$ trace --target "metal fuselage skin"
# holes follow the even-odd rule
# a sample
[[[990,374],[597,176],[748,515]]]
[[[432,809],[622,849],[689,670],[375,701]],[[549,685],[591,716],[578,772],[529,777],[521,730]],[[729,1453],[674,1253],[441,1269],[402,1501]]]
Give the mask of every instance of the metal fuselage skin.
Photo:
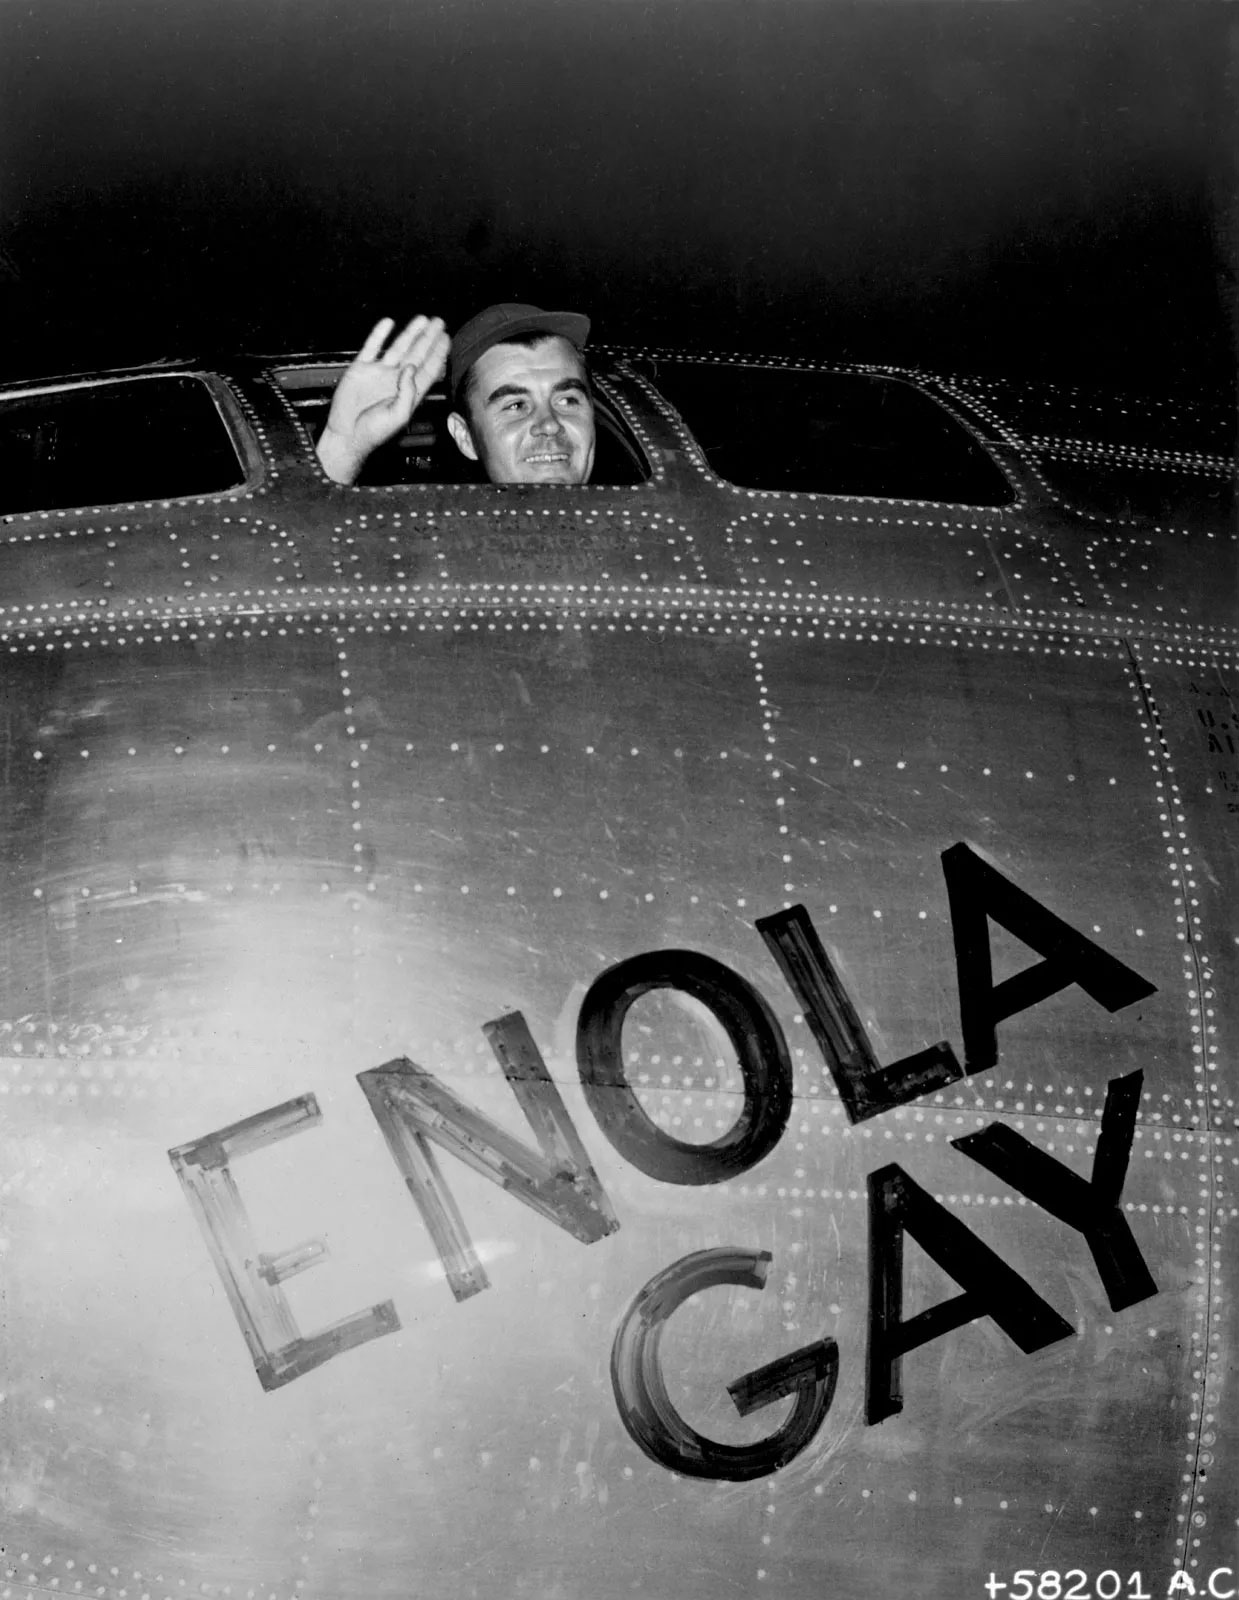
[[[221,494],[17,513],[0,521],[4,795],[0,1114],[3,1560],[12,1595],[398,1597],[959,1597],[1057,1570],[1063,1592],[1163,1595],[1174,1572],[1238,1589],[1239,1444],[1233,1407],[1237,730],[1234,530],[1210,494],[1229,473],[1200,417],[1011,382],[890,372],[950,409],[1009,476],[1004,508],[745,489],[720,480],[633,350],[598,357],[595,380],[650,462],[649,481],[623,488],[335,487],[319,471],[304,422],[263,361],[195,367],[231,432],[244,482]]]

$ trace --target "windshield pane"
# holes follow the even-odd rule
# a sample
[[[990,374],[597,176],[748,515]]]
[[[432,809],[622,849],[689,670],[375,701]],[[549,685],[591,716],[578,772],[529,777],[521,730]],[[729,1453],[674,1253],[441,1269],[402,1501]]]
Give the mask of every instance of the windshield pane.
[[[680,412],[716,474],[741,487],[983,505],[1009,505],[1017,497],[1010,483],[974,437],[941,406],[907,382],[864,374],[733,366],[646,358],[634,364]]]
[[[227,428],[208,389],[200,380],[185,375],[100,383],[0,399],[0,512],[9,513],[200,495],[241,486],[246,476]]]

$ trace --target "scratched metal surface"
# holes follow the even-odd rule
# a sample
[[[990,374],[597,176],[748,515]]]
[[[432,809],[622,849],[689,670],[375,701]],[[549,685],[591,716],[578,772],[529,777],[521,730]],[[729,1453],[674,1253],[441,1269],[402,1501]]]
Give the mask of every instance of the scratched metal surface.
[[[259,476],[230,496],[5,518],[0,566],[3,732],[0,1167],[4,1233],[0,1503],[6,1596],[485,1597],[966,1596],[1020,1568],[1143,1571],[1150,1586],[1233,1562],[1239,1456],[1229,1385],[1234,1353],[1236,863],[1234,532],[1193,518],[1202,472],[1183,470],[1182,515],[1073,503],[1050,458],[1165,446],[1098,407],[1051,424],[1049,391],[920,375],[992,448],[1020,490],[1009,510],[748,493],[715,480],[683,422],[614,354],[609,386],[656,466],[651,483],[625,491],[334,490],[320,480],[288,404],[255,366],[227,374]],[[593,978],[621,958],[666,946],[703,950],[749,980],[773,1008],[791,1046],[796,1100],[782,1141],[759,1166],[725,1182],[685,1188],[646,1177],[609,1145],[585,1102],[573,1054],[577,1011]],[[960,841],[1156,987],[1153,997],[1110,1015],[1074,986],[999,1025],[999,1066],[854,1127],[754,921],[794,902],[806,906],[883,1063],[961,1033],[942,851]],[[515,1133],[528,1137],[481,1025],[521,1009],[616,1211],[620,1230],[585,1246],[447,1157],[442,1159],[492,1287],[458,1304],[355,1076],[405,1054]],[[608,1370],[616,1324],[647,1279],[690,1251],[729,1245],[771,1252],[766,1289],[710,1289],[674,1314],[662,1350],[672,1400],[701,1433],[738,1445],[774,1431],[790,1401],[738,1418],[725,1384],[817,1338],[838,1340],[839,1384],[821,1431],[788,1467],[748,1483],[682,1478],[644,1456],[621,1424]],[[902,1413],[865,1424],[869,1173],[896,1161],[1067,1318],[1074,1336],[1026,1356],[989,1319],[976,1320],[905,1356]],[[303,1332],[390,1299],[402,1325],[265,1394],[167,1151],[307,1093],[322,1121],[233,1168],[263,1250],[325,1237],[331,1255],[284,1287]],[[1159,1293],[1114,1313],[1083,1240],[948,1142],[999,1122],[1088,1175],[1108,1080],[1140,1070],[1144,1089],[1122,1206]],[[665,991],[637,1001],[625,1029],[626,1068],[647,1113],[678,1139],[714,1139],[735,1120],[743,1085],[721,1032]],[[956,1292],[945,1271],[908,1241],[908,1314]],[[1217,450],[1203,417],[1169,428],[1176,450]],[[993,928],[997,975],[1028,964],[1029,950]]]

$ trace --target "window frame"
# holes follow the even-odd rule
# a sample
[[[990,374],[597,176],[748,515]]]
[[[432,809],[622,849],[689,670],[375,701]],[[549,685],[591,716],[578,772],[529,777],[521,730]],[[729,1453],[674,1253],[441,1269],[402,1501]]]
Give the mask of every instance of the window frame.
[[[201,503],[252,492],[265,482],[267,463],[257,440],[244,417],[235,393],[220,374],[198,368],[167,367],[154,370],[143,370],[20,383],[0,387],[0,413],[8,402],[109,388],[171,378],[194,380],[206,390],[231,444],[237,463],[239,481],[224,488],[167,496],[136,496],[113,500],[85,501],[62,506],[40,506],[21,511],[5,511],[0,503],[0,522],[8,523],[21,518],[40,518],[49,514],[68,515],[123,506],[147,506]]]

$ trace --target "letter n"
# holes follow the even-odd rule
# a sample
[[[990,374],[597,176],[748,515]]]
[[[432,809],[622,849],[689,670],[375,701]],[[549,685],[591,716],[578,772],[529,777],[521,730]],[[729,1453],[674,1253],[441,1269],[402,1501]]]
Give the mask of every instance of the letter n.
[[[966,1072],[971,1075],[997,1065],[997,1023],[1033,1006],[1074,983],[1111,1013],[1155,993],[1156,987],[1050,911],[960,842],[942,853],[954,938]],[[1046,959],[994,985],[987,918],[992,918]]]
[[[399,1058],[357,1076],[439,1254],[453,1295],[460,1301],[487,1288],[489,1281],[453,1196],[442,1175],[432,1145],[436,1144],[584,1243],[593,1243],[620,1227],[615,1214],[520,1011],[483,1025],[486,1035],[537,1141],[532,1148],[459,1098],[431,1074],[407,1058]]]
[[[966,1226],[894,1163],[869,1174],[869,1223],[870,1291],[866,1392],[866,1422],[872,1425],[902,1410],[901,1356],[982,1316],[990,1316],[1024,1353],[1031,1353],[1073,1334],[1073,1329],[1029,1284]],[[965,1292],[903,1320],[903,1236],[907,1231]]]

